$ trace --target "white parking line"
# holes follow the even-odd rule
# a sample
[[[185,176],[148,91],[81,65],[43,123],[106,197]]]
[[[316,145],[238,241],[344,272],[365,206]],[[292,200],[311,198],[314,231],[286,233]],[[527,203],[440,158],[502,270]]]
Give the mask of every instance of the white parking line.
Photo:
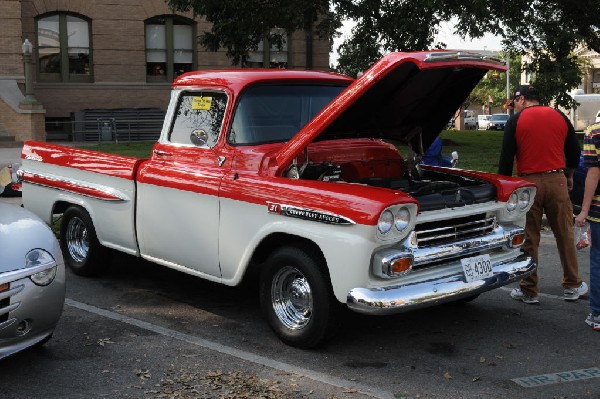
[[[124,323],[149,331],[211,350],[257,364],[285,372],[291,373],[311,379],[328,385],[347,390],[353,390],[357,389],[364,395],[376,398],[385,399],[389,399],[394,398],[394,394],[366,385],[339,378],[329,375],[278,361],[224,345],[194,336],[159,326],[143,321],[67,298],[65,304],[72,307],[110,319]]]
[[[547,385],[594,378],[600,378],[600,368],[596,367],[587,369],[575,370],[531,376],[513,378],[512,381],[525,388],[532,388]],[[560,300],[564,301],[564,297],[559,295],[540,293],[537,295],[544,298]],[[502,287],[500,289],[507,292],[512,291],[512,288]],[[582,303],[587,306],[587,302],[582,299]]]

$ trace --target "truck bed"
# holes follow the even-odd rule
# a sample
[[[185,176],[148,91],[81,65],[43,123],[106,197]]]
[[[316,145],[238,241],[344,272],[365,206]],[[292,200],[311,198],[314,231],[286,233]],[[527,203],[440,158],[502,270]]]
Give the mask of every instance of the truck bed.
[[[136,203],[136,172],[143,159],[41,142],[30,141],[25,143],[22,154],[22,171],[24,179],[23,191],[28,193],[23,196],[24,206],[39,215],[48,223],[52,223],[52,215],[62,213],[69,204],[77,204],[85,208],[94,222],[98,238],[102,245],[132,254],[138,255],[134,218]],[[95,222],[102,219],[102,223]]]

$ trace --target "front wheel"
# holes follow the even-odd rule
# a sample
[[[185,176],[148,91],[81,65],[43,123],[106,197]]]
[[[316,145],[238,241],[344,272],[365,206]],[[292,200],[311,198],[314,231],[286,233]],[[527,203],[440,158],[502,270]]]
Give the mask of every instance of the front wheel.
[[[85,209],[77,206],[72,206],[64,212],[60,229],[60,243],[65,262],[75,274],[82,276],[94,276],[100,273],[102,259],[108,252],[101,246],[97,238],[93,223],[89,215]]]
[[[309,250],[296,247],[284,247],[275,251],[268,259],[260,279],[260,297],[262,310],[270,326],[279,338],[286,344],[300,348],[311,348],[324,342],[332,333],[339,305],[331,292],[329,278],[318,256]]]

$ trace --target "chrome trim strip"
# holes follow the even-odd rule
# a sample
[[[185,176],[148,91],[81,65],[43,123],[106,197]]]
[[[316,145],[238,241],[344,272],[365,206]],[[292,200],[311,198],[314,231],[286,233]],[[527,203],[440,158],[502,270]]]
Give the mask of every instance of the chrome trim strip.
[[[23,170],[22,175],[23,182],[35,185],[69,192],[84,196],[106,201],[130,201],[129,197],[121,191],[109,186],[64,178],[51,174],[47,174]],[[94,195],[62,187],[57,187],[50,185],[31,181],[27,179],[27,174],[38,178],[50,180],[50,181],[80,188],[84,190],[96,191],[107,196],[116,197],[113,199]]]
[[[21,269],[0,274],[0,284],[9,283],[25,278],[45,270],[50,269],[57,266],[56,261],[51,263],[37,266],[24,269]],[[17,288],[15,287],[10,289]]]
[[[4,291],[3,290],[0,294],[0,300],[2,300],[10,297],[19,293],[20,292],[24,289],[24,286],[25,285],[21,284],[19,285],[11,288],[11,289]]]
[[[0,330],[1,330],[15,323],[16,319],[17,318],[11,318],[13,319],[8,319],[7,321],[0,323]]]
[[[0,316],[10,313],[12,311],[13,311],[19,307],[21,302],[17,302],[17,303],[12,304],[4,308],[0,308]]]
[[[506,62],[502,59],[477,53],[469,52],[464,52],[459,51],[455,52],[448,52],[434,53],[428,54],[425,58],[424,62],[436,62],[459,61],[479,61],[491,64],[505,66]]]
[[[347,295],[347,306],[352,310],[360,313],[381,315],[398,313],[423,307],[435,305],[479,294],[516,281],[528,276],[535,270],[536,265],[529,253],[521,253],[514,258],[494,263],[493,268],[494,275],[488,278],[470,282],[466,282],[462,268],[457,268],[446,274],[437,276],[427,280],[419,280],[402,285],[374,288],[353,288]]]
[[[287,205],[270,202],[267,202],[267,207],[268,213],[277,214],[284,216],[319,222],[328,224],[343,225],[355,225],[356,223],[352,220],[343,216],[327,212],[307,208],[303,208]]]

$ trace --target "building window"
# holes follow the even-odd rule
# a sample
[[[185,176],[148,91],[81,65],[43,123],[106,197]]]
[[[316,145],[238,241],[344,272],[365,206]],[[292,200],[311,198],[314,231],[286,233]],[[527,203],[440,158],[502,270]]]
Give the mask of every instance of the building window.
[[[146,67],[147,81],[152,82],[171,81],[178,76],[186,72],[192,71],[195,65],[194,48],[195,26],[193,22],[179,17],[162,16],[147,20],[145,24],[146,46]]]
[[[288,36],[284,29],[278,28],[272,29],[269,37],[262,40],[258,43],[257,50],[250,53],[247,60],[247,66],[257,68],[288,68]]]
[[[38,77],[39,81],[92,82],[92,59],[90,30],[90,21],[75,15],[61,13],[44,16],[37,19],[38,67]]]

